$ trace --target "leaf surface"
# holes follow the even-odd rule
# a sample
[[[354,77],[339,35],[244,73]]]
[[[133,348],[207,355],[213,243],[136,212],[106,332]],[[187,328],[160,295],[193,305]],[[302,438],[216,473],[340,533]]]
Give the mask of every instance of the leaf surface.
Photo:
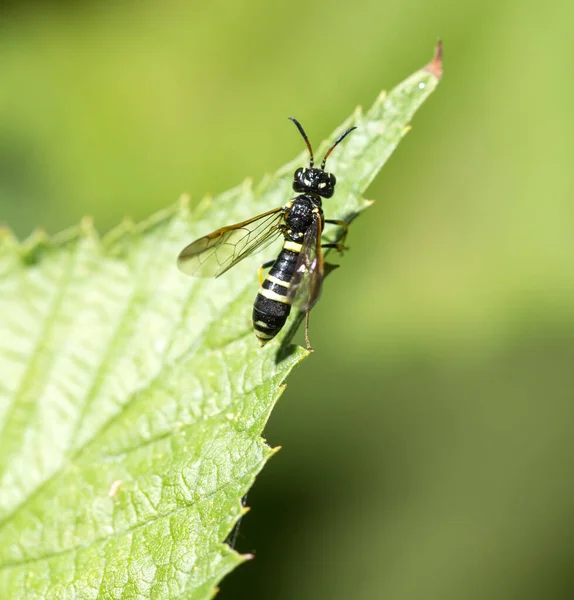
[[[130,598],[182,598],[198,600],[212,597],[221,578],[245,558],[223,543],[242,511],[240,500],[273,452],[260,436],[289,373],[308,353],[289,344],[291,332],[287,326],[277,341],[260,348],[250,327],[250,308],[257,289],[255,270],[262,258],[248,258],[219,280],[188,279],[175,268],[176,255],[188,242],[217,228],[285,203],[291,196],[292,172],[308,158],[303,154],[255,187],[248,182],[214,199],[206,199],[191,211],[186,200],[138,225],[126,222],[101,240],[88,221],[51,239],[39,233],[20,245],[7,230],[0,231],[0,591],[1,599]],[[361,196],[406,132],[408,123],[440,79],[440,59],[436,59],[377,101],[365,115],[358,110],[316,150],[319,157],[338,133],[353,123],[359,128],[329,157],[329,170],[337,174],[338,186],[326,215],[350,220],[370,204]]]

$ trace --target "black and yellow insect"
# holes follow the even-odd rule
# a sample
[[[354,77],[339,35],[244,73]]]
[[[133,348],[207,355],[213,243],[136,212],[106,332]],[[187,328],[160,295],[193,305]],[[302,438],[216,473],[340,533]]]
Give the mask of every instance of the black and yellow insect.
[[[195,276],[218,277],[249,255],[266,247],[280,235],[284,236],[283,248],[276,259],[262,265],[260,270],[271,267],[260,288],[255,300],[253,310],[253,324],[256,335],[262,345],[274,338],[285,324],[292,306],[306,313],[306,347],[311,350],[308,334],[309,312],[319,297],[324,275],[324,264],[322,248],[335,248],[342,252],[344,238],[347,232],[347,225],[344,221],[324,219],[321,199],[333,197],[336,181],[335,175],[325,171],[326,160],[333,150],[355,127],[351,127],[339,136],[325,154],[320,168],[315,168],[312,147],[304,130],[297,120],[291,117],[305,141],[310,154],[309,168],[299,168],[294,172],[293,190],[299,194],[283,206],[269,211],[248,220],[222,228],[195,241],[182,250],[178,258],[178,267],[184,273]],[[343,237],[340,243],[320,243],[325,222],[343,227]]]

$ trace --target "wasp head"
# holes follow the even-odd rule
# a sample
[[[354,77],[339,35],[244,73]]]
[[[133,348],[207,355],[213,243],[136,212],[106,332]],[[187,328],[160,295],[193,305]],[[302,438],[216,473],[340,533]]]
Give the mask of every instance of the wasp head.
[[[293,190],[299,193],[309,193],[316,194],[324,198],[328,198],[333,197],[336,180],[334,175],[321,169],[311,167],[309,168],[299,168],[294,172]]]

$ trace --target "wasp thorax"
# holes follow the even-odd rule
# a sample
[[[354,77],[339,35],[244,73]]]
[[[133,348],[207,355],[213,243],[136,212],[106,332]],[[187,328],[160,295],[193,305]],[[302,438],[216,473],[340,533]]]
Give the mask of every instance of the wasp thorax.
[[[333,196],[336,179],[333,174],[326,172],[321,169],[312,168],[300,168],[295,171],[294,175],[293,188],[295,192],[309,193],[313,193],[325,198],[329,198]]]
[[[301,196],[294,201],[292,206],[287,213],[285,217],[286,223],[288,227],[291,231],[291,235],[295,238],[300,234],[304,234],[313,221],[314,217],[313,209],[318,205],[308,196]]]

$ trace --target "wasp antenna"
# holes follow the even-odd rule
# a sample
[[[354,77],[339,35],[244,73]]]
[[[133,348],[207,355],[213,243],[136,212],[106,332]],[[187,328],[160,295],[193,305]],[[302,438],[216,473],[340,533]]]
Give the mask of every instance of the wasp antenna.
[[[351,132],[357,128],[355,125],[347,130],[339,136],[328,150],[325,155],[321,164],[321,169],[323,170],[325,169],[326,161],[329,156],[336,146]]]
[[[299,122],[293,117],[287,117],[295,124],[303,138],[304,139],[310,154],[310,168],[312,168],[314,164],[314,158],[312,148],[308,138],[303,128]]]

